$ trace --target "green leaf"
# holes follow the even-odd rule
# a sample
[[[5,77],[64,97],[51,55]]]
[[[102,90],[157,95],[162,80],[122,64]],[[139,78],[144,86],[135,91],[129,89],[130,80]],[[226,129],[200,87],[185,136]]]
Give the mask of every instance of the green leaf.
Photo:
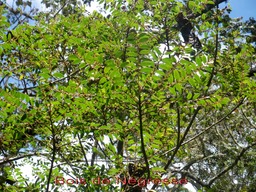
[[[187,99],[189,100],[192,99],[193,95],[190,91],[187,95]]]
[[[230,101],[230,99],[226,97],[222,99],[221,100],[221,104],[223,105],[227,105]]]
[[[85,68],[87,64],[83,62],[79,65],[79,67],[80,69]]]
[[[176,95],[176,91],[174,87],[170,87],[169,90],[172,95]]]
[[[81,59],[76,55],[69,55],[68,59],[74,63],[75,64],[77,64],[81,63]]]
[[[168,76],[168,81],[169,83],[173,83],[174,82],[174,78],[172,74],[170,74],[169,78]]]
[[[142,67],[141,72],[146,72],[144,73],[150,74],[153,70],[153,68],[145,67],[147,68],[143,68]]]
[[[168,65],[169,65],[171,69],[172,65],[175,61],[176,60],[172,57],[170,58],[163,58],[162,61]]]
[[[201,58],[200,57],[196,57],[196,62],[198,65],[199,66],[203,65],[202,64]]]
[[[64,76],[62,73],[58,72],[57,72],[53,74],[54,77],[59,78],[63,78]]]
[[[195,93],[193,97],[193,99],[195,99],[199,98],[200,94],[201,93]]]
[[[179,72],[178,70],[174,70],[174,77],[176,81],[179,81],[180,77]]]
[[[175,84],[175,86],[176,90],[180,93],[182,93],[182,85],[179,83]]]
[[[196,5],[197,6],[195,2],[193,1],[189,1],[188,4],[189,9],[191,9],[191,10],[195,9]]]
[[[144,34],[140,34],[139,37],[139,42],[142,43],[143,42],[147,42],[149,39],[150,38],[147,34],[143,33]]]
[[[141,64],[143,66],[151,67],[149,66],[154,67],[155,63],[152,61],[151,61],[147,60],[149,61],[142,61]]]
[[[99,84],[104,84],[106,81],[107,83],[107,81],[106,77],[102,77],[99,82]]]
[[[144,50],[146,49],[140,51],[141,56],[142,55],[148,55],[150,52],[150,50]]]
[[[189,78],[189,80],[188,80],[191,86],[196,87],[196,83],[194,79],[193,78]]]

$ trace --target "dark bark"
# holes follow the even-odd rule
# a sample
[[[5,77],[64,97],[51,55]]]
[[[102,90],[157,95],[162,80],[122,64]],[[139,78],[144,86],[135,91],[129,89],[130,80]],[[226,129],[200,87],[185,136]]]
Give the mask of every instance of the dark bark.
[[[181,33],[185,43],[188,44],[192,44],[190,45],[198,50],[202,48],[202,47],[201,43],[199,39],[195,34],[193,31],[193,27],[191,22],[186,18],[185,17],[182,13],[179,13],[176,19],[178,26],[178,28]]]
[[[251,68],[248,74],[248,77],[253,77],[256,73],[256,68],[252,68],[252,70]]]
[[[214,4],[207,4],[201,13],[193,14],[195,13],[190,14],[185,17],[183,14],[184,13],[179,13],[176,18],[177,24],[178,24],[178,28],[181,33],[185,43],[188,44],[192,44],[190,45],[198,50],[200,50],[202,47],[201,43],[199,39],[195,34],[193,31],[193,26],[190,20],[202,15],[202,14],[207,12],[211,10],[213,8],[224,2],[226,2],[226,0],[214,0]]]

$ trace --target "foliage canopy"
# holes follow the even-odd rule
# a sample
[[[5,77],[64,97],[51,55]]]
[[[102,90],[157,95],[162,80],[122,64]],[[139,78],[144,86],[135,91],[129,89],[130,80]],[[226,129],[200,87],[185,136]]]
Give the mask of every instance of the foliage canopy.
[[[256,88],[254,73],[250,74],[255,66],[255,21],[252,17],[247,23],[229,17],[229,8],[219,9],[217,5],[223,1],[196,0],[183,2],[174,0],[100,1],[108,14],[98,11],[88,14],[74,2],[65,12],[53,15],[43,13],[37,14],[35,26],[28,23],[19,24],[14,30],[9,31],[10,25],[6,17],[9,9],[1,8],[1,35],[0,106],[1,132],[0,136],[1,170],[0,183],[3,191],[37,191],[44,190],[63,191],[63,186],[81,191],[120,191],[120,187],[113,183],[96,185],[88,181],[98,177],[112,179],[117,176],[121,178],[132,176],[136,178],[169,178],[186,179],[197,189],[203,191],[253,191],[256,184],[255,140]],[[83,178],[89,182],[85,185],[81,184],[58,185],[53,183],[56,177]],[[194,30],[189,34],[200,39],[202,46],[199,50],[191,43],[186,41],[181,30],[190,25]],[[31,183],[22,173],[20,167],[25,164],[31,164],[36,181]],[[162,191],[182,190],[182,185],[155,185],[147,186]],[[143,191],[140,186],[121,185],[123,191]],[[176,16],[183,12],[185,24],[180,27]],[[62,10],[62,3],[55,7],[53,2],[47,1],[52,8]]]

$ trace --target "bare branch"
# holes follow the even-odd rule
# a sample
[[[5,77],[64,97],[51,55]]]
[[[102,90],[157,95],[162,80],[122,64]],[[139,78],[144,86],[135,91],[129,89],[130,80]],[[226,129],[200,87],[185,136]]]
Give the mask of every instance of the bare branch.
[[[237,165],[237,164],[243,156],[245,152],[252,148],[254,146],[256,146],[256,142],[250,145],[245,148],[244,147],[238,156],[237,156],[235,160],[231,165],[227,167],[222,171],[211,179],[210,180],[208,183],[209,186],[211,186],[214,181],[226,173]]]
[[[25,17],[30,19],[33,20],[34,18],[32,16],[25,12],[20,11],[22,10],[15,9],[7,5],[5,5],[5,9],[6,8],[12,13],[15,15],[19,14],[25,16]]]
[[[1,161],[0,162],[0,166],[1,166],[5,164],[13,162],[18,160],[21,159],[28,157],[36,156],[40,155],[44,155],[43,154],[35,152],[34,153],[21,155],[18,156],[13,158],[6,158]]]
[[[231,110],[225,115],[220,119],[211,125],[206,128],[202,131],[190,139],[188,140],[181,144],[184,145],[192,141],[200,136],[213,127],[224,120],[225,119],[234,111],[240,106],[243,104],[244,98],[242,98],[238,104]]]
[[[194,140],[200,136],[213,127],[224,120],[225,119],[240,106],[243,104],[244,98],[242,98],[238,104],[231,110],[225,115],[220,119],[216,121],[216,122],[209,126],[199,133],[193,137],[186,141],[181,144],[181,146],[185,145]],[[172,148],[172,149],[162,154],[165,155],[175,150],[175,148]]]

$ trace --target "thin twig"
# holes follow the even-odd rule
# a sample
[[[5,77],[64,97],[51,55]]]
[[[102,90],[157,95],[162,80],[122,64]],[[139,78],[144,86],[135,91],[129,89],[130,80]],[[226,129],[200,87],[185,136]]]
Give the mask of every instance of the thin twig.
[[[86,155],[84,148],[82,144],[80,135],[78,133],[78,138],[81,149],[83,154],[84,158],[85,161],[87,166],[89,166],[89,165]]]
[[[216,125],[221,122],[225,119],[234,111],[241,105],[242,105],[242,104],[244,100],[244,98],[242,98],[238,104],[229,112],[220,119],[211,125],[209,126],[205,129],[190,139],[186,141],[183,143],[181,144],[184,145],[192,141],[197,138],[210,129]]]
[[[15,15],[19,14],[24,16],[32,20],[34,19],[32,16],[25,12],[23,12],[17,9],[13,9],[13,8],[7,5],[5,5],[5,9],[6,8],[12,13]]]
[[[193,137],[186,141],[181,144],[181,146],[185,145],[189,143],[197,138],[213,127],[221,122],[225,119],[232,113],[240,106],[243,104],[244,98],[242,98],[238,104],[231,110],[225,115],[220,119],[216,121],[216,122],[209,126],[199,133],[197,134]],[[166,151],[168,152],[163,153],[163,155],[165,155],[175,150],[175,148],[171,148],[173,149]]]
[[[1,161],[0,162],[0,166],[4,165],[5,164],[13,162],[18,160],[21,159],[28,157],[37,156],[46,155],[48,154],[37,153],[39,152],[35,152],[31,154],[26,154],[22,155],[12,158],[6,158]]]

